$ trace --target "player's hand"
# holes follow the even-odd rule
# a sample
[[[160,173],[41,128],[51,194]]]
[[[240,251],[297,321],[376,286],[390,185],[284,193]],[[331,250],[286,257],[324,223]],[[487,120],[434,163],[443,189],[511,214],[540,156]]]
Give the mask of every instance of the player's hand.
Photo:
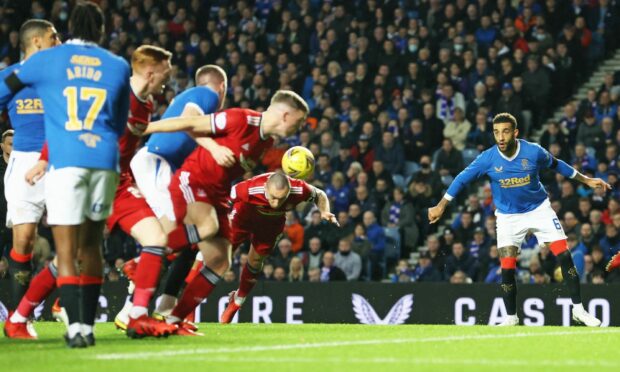
[[[26,182],[28,182],[28,184],[33,185],[41,179],[45,174],[47,168],[48,162],[44,160],[39,160],[34,167],[33,167],[27,172],[25,176]]]
[[[236,160],[235,156],[231,149],[227,147],[215,144],[214,144],[208,149],[217,163],[219,165],[226,168],[232,167],[235,164]]]
[[[433,224],[439,221],[439,220],[442,216],[445,210],[445,208],[439,205],[436,206],[428,209],[428,217],[430,224]]]
[[[329,212],[323,212],[322,211],[321,216],[322,219],[334,224],[339,227],[341,227],[340,226],[335,215],[333,213]]]
[[[588,178],[585,183],[591,188],[595,189],[598,188],[603,188],[604,192],[609,191],[612,189],[611,185],[599,178]]]

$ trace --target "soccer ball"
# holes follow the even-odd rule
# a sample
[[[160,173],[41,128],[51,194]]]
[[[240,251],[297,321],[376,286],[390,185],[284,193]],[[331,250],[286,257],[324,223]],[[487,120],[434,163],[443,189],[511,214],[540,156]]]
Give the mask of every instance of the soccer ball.
[[[289,176],[298,179],[305,179],[314,171],[315,161],[314,157],[311,151],[304,147],[300,146],[294,146],[286,151],[282,158],[282,170]]]

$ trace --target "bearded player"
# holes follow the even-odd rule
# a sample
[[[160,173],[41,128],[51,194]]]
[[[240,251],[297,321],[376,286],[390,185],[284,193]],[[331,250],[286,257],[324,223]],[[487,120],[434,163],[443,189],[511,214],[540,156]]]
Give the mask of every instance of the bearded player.
[[[256,283],[258,277],[261,272],[265,258],[271,255],[281,235],[285,225],[285,212],[293,209],[302,202],[315,202],[321,213],[322,219],[338,225],[336,218],[331,212],[328,198],[324,191],[314,187],[301,180],[288,177],[281,172],[263,174],[242,182],[234,186],[231,191],[230,200],[233,205],[229,217],[231,229],[231,242],[235,248],[245,240],[250,240],[251,244],[247,263],[242,269],[239,280],[240,284],[238,289],[230,293],[229,302],[221,317],[220,323],[230,323],[235,315],[243,304],[245,299]]]
[[[515,274],[517,258],[522,243],[527,233],[531,230],[536,236],[539,243],[547,245],[560,263],[563,277],[569,290],[572,303],[572,319],[579,323],[594,327],[600,326],[601,322],[584,309],[581,298],[579,278],[568,247],[566,235],[550,203],[545,190],[539,179],[539,173],[542,169],[549,168],[564,176],[578,181],[592,188],[611,189],[610,185],[598,178],[588,178],[561,160],[557,159],[540,146],[517,138],[519,133],[516,120],[510,113],[500,113],[493,118],[493,129],[496,145],[480,154],[470,165],[457,176],[438,205],[428,210],[429,223],[436,223],[442,216],[448,203],[470,182],[485,175],[490,178],[497,219],[497,235],[502,276],[501,285],[507,316],[500,326],[512,326],[520,324],[516,311],[516,283]]]
[[[272,146],[273,142],[271,136],[286,137],[296,132],[304,122],[309,110],[304,100],[294,92],[281,90],[275,93],[267,110],[262,113],[245,109],[230,109],[203,117],[180,119],[168,119],[150,125],[146,133],[177,131],[186,130],[197,136],[211,136],[218,145],[228,147],[235,155],[236,162],[231,168],[220,167],[209,151],[199,147],[190,155],[181,168],[174,176],[170,186],[170,191],[174,204],[176,222],[194,225],[200,239],[208,243],[201,249],[204,259],[204,266],[201,271],[186,287],[181,298],[166,321],[171,324],[178,324],[183,328],[182,320],[205,298],[210,294],[230,265],[230,230],[228,218],[228,199],[232,182],[254,167],[266,149]]]
[[[43,184],[29,185],[25,179],[26,172],[37,163],[45,139],[44,128],[43,105],[35,89],[27,88],[17,93],[7,104],[2,106],[0,110],[7,109],[9,118],[14,129],[13,146],[4,180],[7,205],[7,227],[12,228],[13,244],[9,257],[9,271],[11,279],[11,305],[14,310],[4,326],[4,332],[7,337],[29,339],[36,338],[36,333],[26,324],[32,309],[28,301],[20,301],[29,287],[32,270],[32,252],[36,235],[36,228],[45,210],[45,205]],[[44,20],[31,19],[27,21],[21,26],[19,36],[21,48],[24,53],[23,61],[8,67],[0,73],[0,82],[38,51],[54,47],[60,43],[57,33],[52,23]],[[53,264],[43,270],[46,278],[55,284],[57,269]]]

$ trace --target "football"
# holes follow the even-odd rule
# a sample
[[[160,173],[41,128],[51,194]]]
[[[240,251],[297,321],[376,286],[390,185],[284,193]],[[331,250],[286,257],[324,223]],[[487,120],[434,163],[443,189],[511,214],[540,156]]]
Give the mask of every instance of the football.
[[[304,147],[300,146],[294,146],[286,151],[282,158],[282,170],[289,176],[298,179],[305,179],[314,171],[315,161],[314,157],[311,151]]]

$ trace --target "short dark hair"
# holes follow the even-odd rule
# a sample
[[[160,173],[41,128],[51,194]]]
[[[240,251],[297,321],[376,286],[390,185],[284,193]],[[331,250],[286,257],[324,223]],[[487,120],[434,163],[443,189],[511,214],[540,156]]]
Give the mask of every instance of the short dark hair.
[[[87,1],[76,4],[69,21],[69,30],[73,38],[76,38],[96,43],[100,43],[102,40],[105,22],[105,17],[100,7],[95,3],[91,1]]]
[[[25,22],[21,25],[19,32],[19,36],[21,48],[24,52],[31,41],[32,37],[37,36],[41,36],[49,29],[55,27],[52,23],[46,20],[34,19],[30,19]]]
[[[280,172],[275,172],[269,176],[267,182],[268,185],[273,185],[277,190],[290,189],[290,182],[287,176],[284,174]]]
[[[513,127],[513,129],[517,129],[517,121],[515,117],[509,113],[500,113],[494,116],[492,123],[493,125],[501,123],[510,123]]]

